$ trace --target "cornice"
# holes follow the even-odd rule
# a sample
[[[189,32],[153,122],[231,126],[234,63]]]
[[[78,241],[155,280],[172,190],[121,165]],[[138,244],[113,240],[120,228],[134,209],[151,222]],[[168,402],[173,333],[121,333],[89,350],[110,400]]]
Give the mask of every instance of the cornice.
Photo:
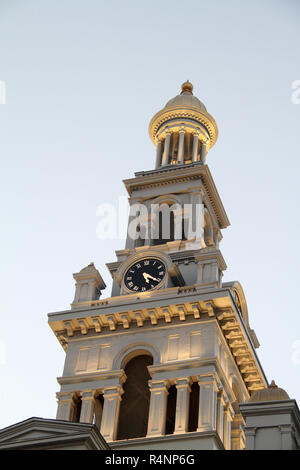
[[[155,380],[157,374],[161,373],[165,374],[167,372],[175,370],[179,372],[180,370],[184,371],[182,376],[193,377],[194,381],[197,381],[197,376],[204,375],[215,379],[219,387],[222,385],[226,393],[232,402],[236,399],[226,376],[217,357],[208,357],[206,358],[195,358],[184,360],[152,365],[148,367],[149,375]],[[239,373],[238,367],[236,372]],[[201,371],[199,372],[200,367]]]
[[[129,445],[131,449],[133,445],[138,449],[143,447],[141,446],[149,446],[149,443],[160,443],[164,442],[167,443],[171,442],[176,441],[189,440],[190,441],[194,439],[196,440],[210,438],[214,438],[216,442],[219,449],[224,451],[224,446],[217,432],[218,431],[204,431],[200,432],[196,431],[195,432],[191,432],[179,434],[170,434],[153,437],[149,436],[149,437],[136,438],[130,439],[113,441],[109,441],[109,445],[111,449],[119,450],[126,449]]]
[[[133,326],[140,328],[151,325],[152,329],[167,325],[171,325],[173,320],[187,321],[191,320],[196,321],[208,320],[217,321],[238,367],[244,382],[249,392],[265,388],[267,382],[254,348],[253,343],[229,289],[220,288],[203,291],[199,285],[185,287],[165,289],[161,291],[154,291],[149,295],[127,295],[106,299],[105,306],[99,301],[93,302],[94,307],[78,310],[49,314],[49,324],[65,350],[72,336],[93,334],[98,336],[102,332],[112,334],[128,330]]]
[[[240,409],[244,417],[251,416],[264,415],[277,413],[278,414],[284,414],[288,413],[292,414],[300,429],[300,413],[299,408],[295,399],[288,400],[267,401],[261,402],[249,402],[240,404]]]
[[[168,121],[180,118],[185,119],[191,119],[203,125],[207,131],[209,135],[209,149],[215,144],[218,136],[218,128],[216,122],[212,116],[207,112],[201,110],[197,107],[189,106],[174,106],[172,107],[164,108],[155,114],[151,120],[149,126],[149,134],[151,139],[154,144],[155,142],[156,135],[162,125]]]
[[[67,385],[85,382],[97,382],[101,380],[117,380],[118,384],[123,384],[126,380],[126,373],[122,370],[111,370],[109,371],[105,371],[101,372],[80,374],[72,376],[66,376],[58,377],[57,380],[60,385]]]
[[[167,185],[172,185],[185,182],[200,180],[202,184],[221,228],[225,228],[230,225],[230,223],[218,192],[209,169],[207,165],[199,165],[186,168],[183,166],[173,168],[168,171],[160,172],[146,172],[134,178],[123,180],[123,182],[130,197],[133,192],[140,190]],[[186,187],[186,192],[189,192],[190,188]]]

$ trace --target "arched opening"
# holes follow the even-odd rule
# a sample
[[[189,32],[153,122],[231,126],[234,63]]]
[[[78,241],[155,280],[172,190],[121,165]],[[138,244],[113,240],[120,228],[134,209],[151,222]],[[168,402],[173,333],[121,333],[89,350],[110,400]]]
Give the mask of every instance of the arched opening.
[[[123,387],[124,391],[120,407],[119,421],[118,428],[117,439],[127,439],[147,436],[146,435],[147,431],[150,397],[150,391],[148,385],[148,380],[151,378],[148,371],[147,366],[152,365],[153,359],[148,355],[139,355],[129,360],[124,369],[127,379]]]
[[[174,433],[175,425],[176,409],[177,389],[175,385],[169,386],[167,401],[166,421],[166,425],[165,434],[172,434]]]
[[[198,426],[199,406],[199,386],[198,382],[193,382],[191,386],[190,398],[189,413],[189,418],[188,431],[191,432],[197,431]]]
[[[158,216],[158,224],[156,229],[154,233],[153,245],[159,245],[167,243],[167,242],[174,241],[175,232],[174,223],[174,213],[167,204],[163,204],[159,209]]]

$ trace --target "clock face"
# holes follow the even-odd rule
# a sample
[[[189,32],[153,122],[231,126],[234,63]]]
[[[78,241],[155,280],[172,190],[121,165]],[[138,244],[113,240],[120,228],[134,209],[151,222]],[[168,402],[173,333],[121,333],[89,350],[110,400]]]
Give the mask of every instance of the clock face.
[[[153,258],[147,258],[136,262],[129,268],[125,274],[124,279],[125,286],[130,290],[134,292],[141,292],[150,290],[156,287],[164,278],[166,274],[166,267],[164,263],[157,259]]]

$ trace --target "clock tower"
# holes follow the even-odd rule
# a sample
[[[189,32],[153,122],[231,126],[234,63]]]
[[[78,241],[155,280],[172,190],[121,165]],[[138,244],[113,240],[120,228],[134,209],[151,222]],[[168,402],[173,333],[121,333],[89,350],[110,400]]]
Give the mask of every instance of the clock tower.
[[[222,282],[226,264],[219,247],[222,237],[222,230],[229,226],[229,221],[206,161],[209,150],[215,144],[218,134],[217,124],[204,105],[193,93],[193,85],[187,81],[182,86],[181,93],[170,100],[152,119],[149,126],[149,133],[156,150],[155,169],[136,173],[134,178],[124,180],[129,199],[130,211],[125,249],[117,251],[115,260],[106,265],[113,280],[111,295],[102,299],[101,292],[106,286],[93,262],[73,276],[76,282],[75,295],[70,310],[49,314],[49,324],[66,353],[63,375],[58,380],[59,385],[57,419],[95,424],[112,449],[243,449],[245,445],[244,420],[239,409],[255,392],[266,387],[267,381],[256,354],[259,343],[250,325],[244,292],[238,281]]]

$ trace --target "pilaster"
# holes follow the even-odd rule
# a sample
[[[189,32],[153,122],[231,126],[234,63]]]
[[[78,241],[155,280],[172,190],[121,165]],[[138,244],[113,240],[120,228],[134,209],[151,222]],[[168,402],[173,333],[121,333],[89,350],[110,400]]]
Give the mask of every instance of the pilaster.
[[[198,432],[216,431],[217,402],[217,394],[218,390],[217,383],[215,377],[208,375],[201,375],[197,377],[200,389],[199,403]]]
[[[101,433],[105,440],[110,441],[115,440],[117,432],[117,428],[121,396],[124,392],[121,385],[116,385],[118,386],[113,386],[103,389],[104,404],[103,409],[102,421],[101,426]]]
[[[176,413],[174,434],[180,434],[188,431],[189,407],[190,396],[191,388],[190,389],[191,380],[189,376],[184,378],[176,378],[175,382],[177,390]]]
[[[74,396],[74,392],[60,392],[56,394],[58,400],[58,405],[56,419],[61,420],[71,421],[73,416],[74,411],[76,404],[75,406]]]
[[[86,390],[81,393],[81,398],[82,402],[81,409],[80,418],[80,422],[87,423],[91,423],[93,422],[94,412],[94,408],[95,404],[94,399],[94,393],[96,393],[92,390]]]
[[[165,433],[166,417],[167,397],[168,393],[167,386],[167,380],[150,380],[149,383],[150,393],[151,391],[150,400],[150,405],[148,423],[148,428],[147,437],[151,437],[163,435]]]

